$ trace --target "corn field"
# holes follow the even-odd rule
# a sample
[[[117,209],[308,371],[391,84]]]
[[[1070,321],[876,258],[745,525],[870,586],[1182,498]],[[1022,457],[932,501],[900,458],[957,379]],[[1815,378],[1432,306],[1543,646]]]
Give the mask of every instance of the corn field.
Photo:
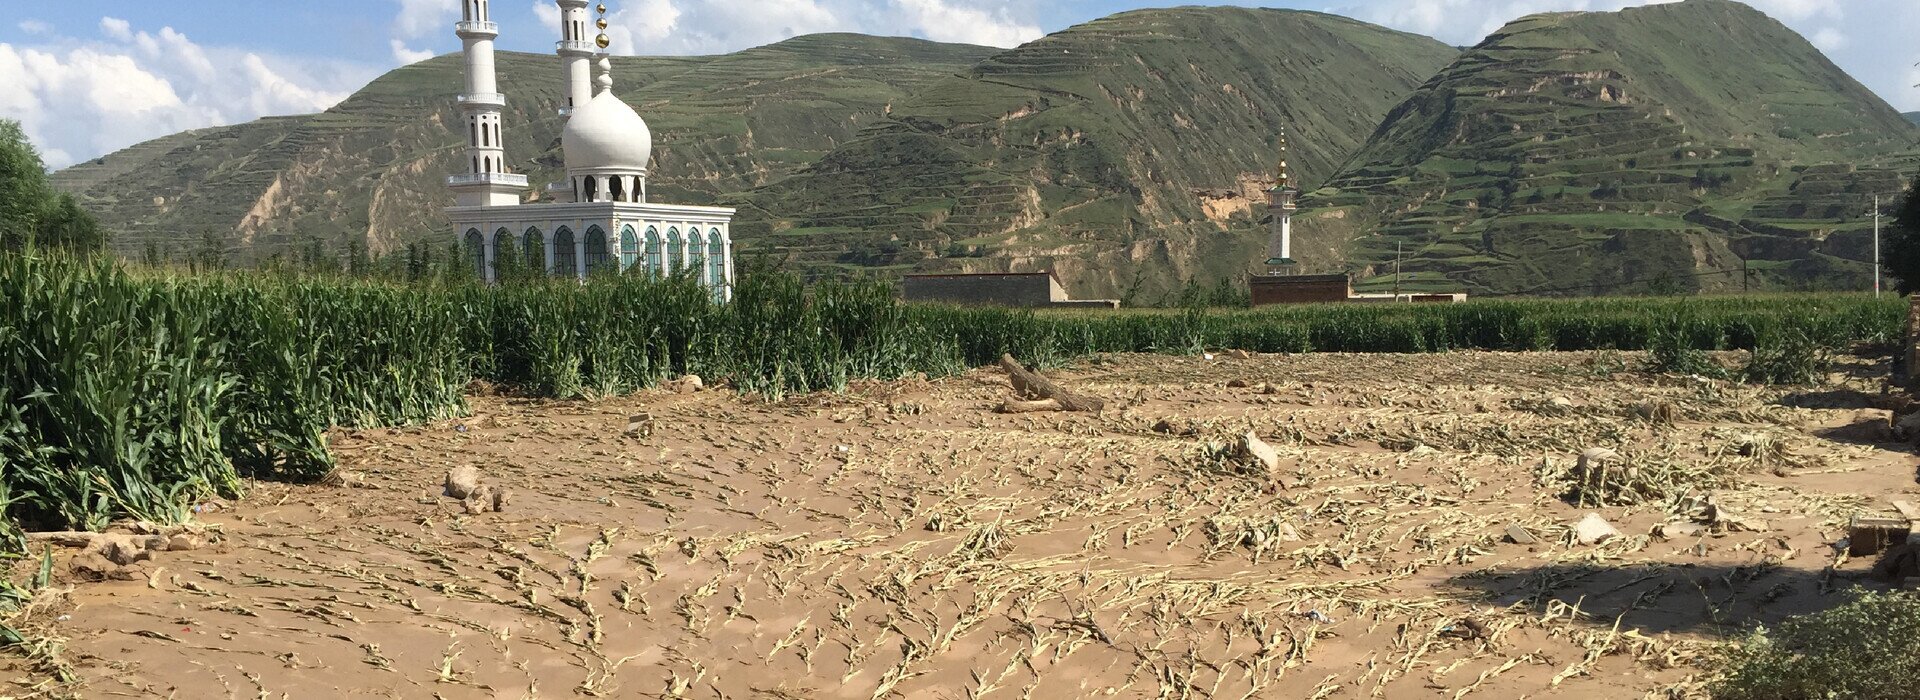
[[[691,279],[603,278],[586,283],[530,281],[493,288],[469,283],[406,285],[258,274],[177,275],[28,252],[0,257],[0,420],[0,536],[17,552],[21,529],[99,529],[119,517],[177,523],[208,498],[237,496],[248,479],[313,480],[333,469],[325,435],[334,427],[410,424],[464,415],[464,391],[477,378],[529,396],[565,398],[629,393],[687,373],[728,382],[737,390],[775,400],[791,394],[845,388],[852,379],[953,374],[1009,354],[1044,368],[1103,351],[1189,354],[1228,347],[1259,352],[1398,352],[1644,349],[1658,337],[1681,337],[1695,349],[1752,349],[1790,333],[1828,348],[1900,339],[1904,303],[1851,294],[1665,300],[1498,301],[1439,306],[1335,305],[1223,312],[1060,313],[900,304],[883,281],[806,285],[789,273],[743,274],[733,302],[721,305]]]

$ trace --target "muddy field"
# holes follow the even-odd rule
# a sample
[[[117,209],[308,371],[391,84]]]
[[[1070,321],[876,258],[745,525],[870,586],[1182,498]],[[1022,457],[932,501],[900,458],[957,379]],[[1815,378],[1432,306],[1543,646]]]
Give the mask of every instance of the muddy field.
[[[1708,645],[1750,625],[1840,603],[1873,564],[1836,555],[1848,518],[1915,495],[1915,459],[1868,419],[1883,367],[1852,359],[1823,388],[1775,389],[1639,373],[1636,354],[1458,354],[1424,356],[1110,357],[1053,374],[1069,386],[1109,401],[1105,414],[994,414],[1010,389],[998,369],[945,380],[861,385],[849,393],[764,404],[722,391],[650,394],[593,403],[474,398],[474,418],[413,429],[340,433],[333,444],[359,486],[258,485],[247,500],[207,508],[219,541],[201,550],[161,553],[132,581],[79,582],[59,551],[54,586],[23,622],[45,638],[9,669],[13,695],[212,698],[407,697],[927,698],[1214,697],[1669,697],[1694,691]],[[1621,453],[1620,468],[1703,480],[1629,506],[1577,507],[1561,498],[1578,454],[1598,445]],[[505,512],[470,514],[440,491],[447,471],[464,465],[512,493]],[[1217,447],[1251,430],[1277,450],[1281,466],[1271,473]],[[1571,526],[1594,511],[1621,533],[1598,544],[1578,544]]]

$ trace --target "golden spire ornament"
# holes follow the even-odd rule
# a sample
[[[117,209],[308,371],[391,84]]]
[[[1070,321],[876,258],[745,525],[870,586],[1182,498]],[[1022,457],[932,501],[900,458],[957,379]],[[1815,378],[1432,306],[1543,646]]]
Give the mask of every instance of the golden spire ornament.
[[[608,9],[604,3],[600,3],[596,9],[600,16],[596,21],[596,25],[600,32],[595,40],[596,46],[604,51],[610,47],[610,39],[606,33],[609,23],[606,17]]]
[[[1288,143],[1286,133],[1284,129],[1279,134],[1279,147],[1280,157],[1278,166],[1276,186],[1282,188],[1289,187],[1291,183],[1290,173],[1287,160],[1288,152]]]

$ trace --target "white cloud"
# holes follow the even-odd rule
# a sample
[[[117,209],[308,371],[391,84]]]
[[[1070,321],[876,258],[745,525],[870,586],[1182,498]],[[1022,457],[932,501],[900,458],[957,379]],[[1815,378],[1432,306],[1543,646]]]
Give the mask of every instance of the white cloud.
[[[1010,47],[1041,37],[1044,33],[1037,25],[1019,22],[1010,18],[1006,10],[996,13],[970,7],[957,7],[944,0],[891,0],[912,19],[911,25],[919,28],[925,37],[933,40]]]
[[[105,41],[53,36],[47,45],[29,46],[0,43],[0,117],[19,120],[50,166],[60,167],[150,139],[184,130],[242,122],[268,115],[318,112],[332,106],[373,77],[375,70],[342,62],[290,59],[225,47],[204,47],[169,26],[152,32],[138,30],[128,21],[109,17],[99,23]]]
[[[30,35],[51,35],[54,31],[54,27],[50,24],[41,20],[31,19],[27,19],[19,22],[16,26],[24,33]]]
[[[1845,32],[1833,27],[1826,27],[1817,31],[1808,37],[1812,44],[1824,51],[1831,52],[1845,49],[1849,44],[1849,39]]]
[[[399,38],[408,39],[418,38],[434,32],[446,30],[460,15],[460,0],[395,0],[399,6],[394,23],[395,30]]]
[[[728,52],[773,43],[804,34],[844,31],[883,35],[909,35],[936,41],[975,43],[1009,47],[1037,38],[1044,33],[1036,23],[1019,17],[1032,11],[1028,0],[995,0],[967,3],[956,0],[633,0],[610,12],[608,34],[614,52],[622,54],[694,54]],[[551,35],[559,32],[560,12],[552,0],[533,0],[531,8]],[[1026,13],[1014,11],[1016,6],[1028,8]]]
[[[391,39],[390,44],[394,60],[403,65],[411,64],[430,59],[437,55],[433,50],[414,50],[408,47],[405,42],[399,39]]]
[[[111,17],[103,17],[100,23],[101,30],[107,37],[121,41],[130,41],[133,37],[130,24],[127,20]]]

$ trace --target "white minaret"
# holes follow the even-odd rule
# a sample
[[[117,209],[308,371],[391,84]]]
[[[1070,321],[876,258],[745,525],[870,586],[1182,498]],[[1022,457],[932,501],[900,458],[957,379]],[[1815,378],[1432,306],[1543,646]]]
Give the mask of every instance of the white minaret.
[[[1285,272],[1295,264],[1291,254],[1291,214],[1297,210],[1296,201],[1299,190],[1293,186],[1287,161],[1287,139],[1284,130],[1280,133],[1279,144],[1280,155],[1276,184],[1268,191],[1269,209],[1273,218],[1269,255],[1266,264],[1274,274]]]
[[[489,19],[489,0],[461,0],[463,19],[456,26],[456,34],[462,39],[467,63],[468,91],[459,98],[469,142],[466,150],[468,174],[449,177],[449,186],[456,192],[457,206],[507,206],[519,204],[527,183],[526,176],[509,174],[502,142],[501,117],[506,98],[499,92],[495,73],[494,42],[499,33],[497,25]]]
[[[575,109],[584,105],[593,96],[592,85],[593,78],[591,60],[598,51],[607,45],[592,38],[605,28],[605,19],[598,20],[594,29],[590,30],[588,6],[590,0],[557,0],[561,13],[562,40],[557,43],[557,52],[561,58],[567,86],[566,103],[562,108],[562,114],[569,114]],[[603,3],[599,9],[602,15],[607,11]],[[604,42],[604,34],[599,38]]]

